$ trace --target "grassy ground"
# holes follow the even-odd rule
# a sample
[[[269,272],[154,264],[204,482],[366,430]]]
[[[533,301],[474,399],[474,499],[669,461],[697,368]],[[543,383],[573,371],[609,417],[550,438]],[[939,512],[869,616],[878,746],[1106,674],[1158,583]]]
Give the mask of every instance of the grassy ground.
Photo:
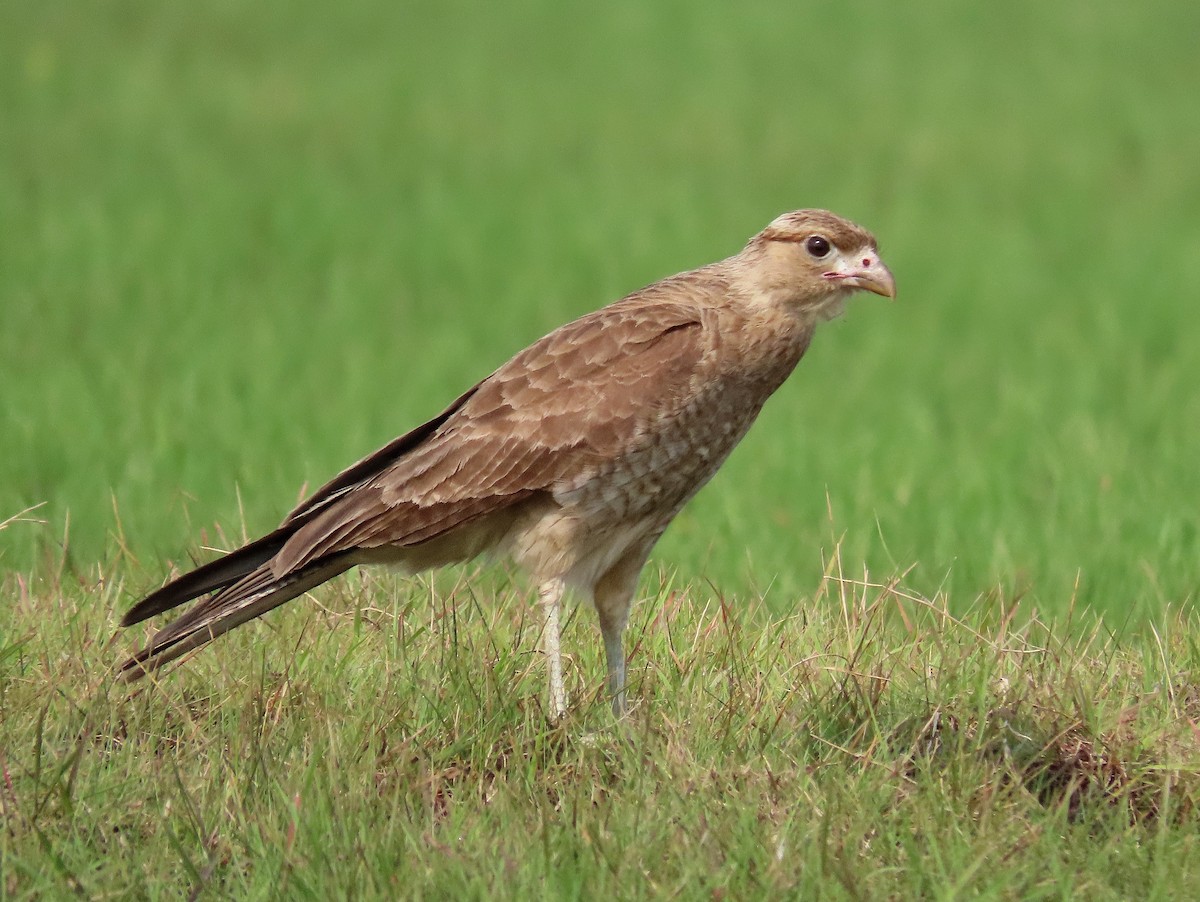
[[[53,596],[14,592],[15,617],[43,628],[8,645],[0,663],[6,721],[0,808],[5,820],[3,888],[10,897],[170,898],[621,897],[749,898],[789,893],[826,898],[1187,899],[1198,878],[1200,665],[1195,618],[1164,617],[1155,633],[1120,643],[1095,621],[1050,626],[996,599],[960,620],[893,585],[849,580],[834,562],[810,611],[762,621],[713,593],[655,582],[631,629],[631,677],[638,708],[615,725],[601,691],[602,662],[594,623],[581,613],[566,629],[571,716],[561,727],[547,727],[535,619],[506,581],[482,574],[413,587],[385,578],[326,587],[308,607],[281,612],[268,631],[242,632],[131,698],[109,679],[109,624],[84,614],[83,596],[116,602],[121,584],[65,585]]]
[[[729,8],[707,3],[458,5],[211,3],[196,7],[127,1],[102,5],[10,3],[0,9],[0,758],[0,895],[176,896],[183,887],[234,895],[477,894],[494,878],[515,892],[753,895],[786,888],[850,898],[1182,895],[1195,853],[1197,624],[1191,612],[1200,582],[1200,322],[1193,310],[1200,269],[1198,6],[1101,2]],[[533,337],[656,278],[727,254],[781,210],[827,205],[873,228],[901,286],[896,305],[863,301],[827,328],[730,464],[669,531],[646,578],[635,659],[641,708],[619,729],[603,715],[594,624],[580,611],[568,637],[577,710],[563,729],[546,728],[528,602],[503,571],[473,569],[414,584],[354,578],[225,642],[131,700],[107,682],[115,617],[175,565],[273,525],[301,491],[426,416]]]

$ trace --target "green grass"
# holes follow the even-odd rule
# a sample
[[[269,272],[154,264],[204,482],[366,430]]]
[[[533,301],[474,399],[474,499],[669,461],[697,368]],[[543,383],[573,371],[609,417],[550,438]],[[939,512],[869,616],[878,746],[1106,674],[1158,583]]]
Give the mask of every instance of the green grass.
[[[514,894],[683,894],[1026,898],[1172,896],[1195,874],[1197,592],[1200,585],[1200,320],[1194,312],[1200,265],[1199,7],[1114,2],[824,5],[617,4],[155,4],[7,3],[0,17],[0,895],[250,895],[482,895],[493,877]],[[107,678],[126,641],[107,645],[119,613],[176,566],[274,525],[301,492],[420,420],[535,337],[652,280],[730,253],[779,211],[828,206],[872,228],[901,286],[896,304],[859,300],[818,341],[725,469],[668,531],[644,583],[635,662],[641,706],[624,729],[605,717],[592,615],[580,611],[568,636],[577,709],[564,729],[546,728],[528,593],[493,568],[411,582],[354,578],[223,642],[130,701]],[[835,547],[845,574],[874,574],[904,596],[830,577]]]
[[[614,724],[601,688],[602,662],[594,623],[581,613],[566,628],[571,717],[561,727],[546,726],[535,617],[511,584],[484,574],[412,585],[377,577],[320,589],[316,604],[282,613],[258,635],[245,630],[130,698],[110,681],[108,623],[82,614],[77,587],[64,588],[65,602],[14,593],[17,618],[43,626],[9,645],[0,664],[5,706],[3,884],[10,896],[177,897],[186,891],[215,898],[435,898],[657,896],[751,898],[782,893],[827,898],[1187,898],[1197,878],[1199,663],[1196,618],[1163,617],[1156,634],[1119,644],[1097,622],[1052,627],[998,602],[957,620],[939,603],[840,574],[835,560],[811,611],[763,620],[709,592],[673,587],[658,577],[631,627],[631,682],[640,703],[626,722]],[[122,593],[119,583],[86,587],[106,603]]]

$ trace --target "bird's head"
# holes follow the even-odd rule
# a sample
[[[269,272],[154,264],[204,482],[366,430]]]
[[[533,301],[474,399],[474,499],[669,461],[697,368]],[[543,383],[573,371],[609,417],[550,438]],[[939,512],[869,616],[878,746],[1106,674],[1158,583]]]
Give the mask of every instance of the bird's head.
[[[801,210],[780,215],[751,240],[742,254],[758,289],[773,300],[823,319],[838,315],[848,296],[863,289],[892,299],[896,293],[895,278],[880,258],[876,241],[872,234],[856,224],[824,210]]]

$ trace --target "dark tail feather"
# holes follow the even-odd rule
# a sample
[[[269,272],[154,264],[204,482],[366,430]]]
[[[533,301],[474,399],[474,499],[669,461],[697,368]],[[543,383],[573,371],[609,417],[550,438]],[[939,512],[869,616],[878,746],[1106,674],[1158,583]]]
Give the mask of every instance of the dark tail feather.
[[[255,571],[278,553],[295,529],[276,529],[276,531],[179,577],[146,597],[127,612],[121,620],[121,626],[129,626],[176,607],[203,594],[225,588]]]
[[[350,553],[341,553],[320,559],[297,571],[276,578],[268,566],[262,566],[198,604],[156,634],[149,644],[120,666],[121,678],[127,682],[136,680],[239,625],[265,613],[354,566]],[[132,610],[130,616],[152,599],[152,595]],[[171,607],[188,599],[184,598],[165,607]]]

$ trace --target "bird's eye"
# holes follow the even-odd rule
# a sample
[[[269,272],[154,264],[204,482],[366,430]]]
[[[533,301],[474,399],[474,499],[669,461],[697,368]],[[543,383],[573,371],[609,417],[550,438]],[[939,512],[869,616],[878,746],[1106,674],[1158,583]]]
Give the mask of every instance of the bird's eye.
[[[830,252],[831,246],[828,240],[822,236],[818,235],[813,235],[806,239],[805,244],[806,249],[814,258],[823,258]]]

